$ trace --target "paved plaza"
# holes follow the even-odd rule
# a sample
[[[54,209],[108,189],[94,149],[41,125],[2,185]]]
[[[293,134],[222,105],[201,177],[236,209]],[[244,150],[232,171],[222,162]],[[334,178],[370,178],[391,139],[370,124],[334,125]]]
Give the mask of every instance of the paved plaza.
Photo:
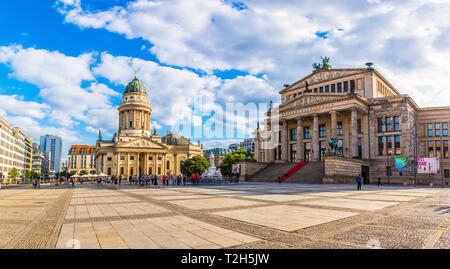
[[[0,190],[0,248],[84,248],[92,249],[107,248],[157,249],[161,248],[180,249],[257,248],[450,248],[450,189],[445,188],[386,186],[363,186],[363,191],[356,191],[355,185],[325,185],[258,183],[241,183],[234,185],[200,186],[138,187],[125,184],[118,190],[92,184],[81,184],[74,188],[44,186],[38,190],[25,186]]]

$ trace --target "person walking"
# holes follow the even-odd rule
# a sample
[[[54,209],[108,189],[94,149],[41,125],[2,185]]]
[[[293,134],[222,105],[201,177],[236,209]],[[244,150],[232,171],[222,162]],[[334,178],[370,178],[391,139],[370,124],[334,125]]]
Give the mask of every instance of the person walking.
[[[361,182],[362,180],[360,175],[359,174],[356,178],[357,186],[357,190],[361,190]]]
[[[186,183],[187,177],[185,174],[183,177],[183,184],[185,187]]]
[[[281,179],[282,177],[280,173],[278,176],[278,183],[281,184]]]
[[[194,173],[193,175],[192,173],[191,178],[191,184],[195,184],[195,178],[196,178]]]
[[[119,175],[119,187],[121,187],[122,178],[122,174],[120,177]]]
[[[163,175],[162,177],[163,185],[166,185],[166,181],[167,179],[166,175]]]
[[[196,176],[196,184],[199,185],[200,177],[200,176],[198,173]]]
[[[382,186],[381,185],[381,179],[382,178],[378,177],[377,182],[378,187]]]

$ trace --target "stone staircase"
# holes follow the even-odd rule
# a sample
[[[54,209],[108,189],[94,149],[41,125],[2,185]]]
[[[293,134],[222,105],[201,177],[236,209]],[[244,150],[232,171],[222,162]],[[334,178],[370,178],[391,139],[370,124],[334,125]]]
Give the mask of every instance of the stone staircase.
[[[287,183],[294,183],[317,184],[322,184],[322,179],[325,175],[325,166],[324,162],[310,162],[303,167],[299,170],[288,177],[284,182]],[[284,174],[299,163],[273,163],[260,171],[251,177],[248,181],[259,182],[275,182],[279,174]]]

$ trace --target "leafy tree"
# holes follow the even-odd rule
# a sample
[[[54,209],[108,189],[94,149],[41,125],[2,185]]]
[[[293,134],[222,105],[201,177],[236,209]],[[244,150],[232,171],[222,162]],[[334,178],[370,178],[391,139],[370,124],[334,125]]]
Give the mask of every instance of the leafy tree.
[[[35,179],[36,178],[41,177],[41,173],[32,171],[31,174],[31,178]]]
[[[24,178],[28,180],[29,179],[31,178],[32,174],[32,172],[28,170],[26,172],[25,170],[24,177]]]
[[[202,156],[195,156],[190,159],[188,159],[182,162],[180,166],[180,171],[181,169],[182,174],[190,177],[193,174],[201,174],[205,172],[210,166],[209,162]]]
[[[18,175],[18,171],[17,168],[13,167],[15,168],[12,168],[8,174],[9,178],[14,180],[15,179],[16,179]]]
[[[83,171],[80,171],[80,176],[88,174],[89,173],[85,170],[81,170]]]
[[[233,164],[238,164],[243,160],[254,160],[254,155],[252,151],[248,151],[245,149],[241,149],[236,151],[228,153],[225,157],[219,169],[220,169],[222,175],[228,177],[232,176],[232,168]]]

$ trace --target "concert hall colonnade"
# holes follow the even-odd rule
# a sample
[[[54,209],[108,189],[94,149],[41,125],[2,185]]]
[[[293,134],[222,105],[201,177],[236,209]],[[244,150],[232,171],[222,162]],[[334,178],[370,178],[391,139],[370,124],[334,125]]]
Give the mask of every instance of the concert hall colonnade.
[[[369,176],[366,180],[376,181],[377,177],[386,178],[388,173],[394,179],[400,180],[417,176],[414,171],[417,157],[441,157],[441,167],[447,182],[450,166],[448,147],[448,125],[450,121],[450,107],[420,108],[410,96],[401,93],[369,64],[367,68],[333,69],[329,66],[316,68],[311,74],[284,88],[279,92],[281,96],[281,104],[277,107],[270,106],[266,119],[263,123],[264,129],[256,129],[255,156],[259,163],[275,163],[309,161],[326,161],[330,152],[329,140],[336,137],[342,149],[341,159],[359,163]],[[409,169],[402,171],[394,171],[394,157],[406,157]],[[422,176],[422,182],[441,179],[441,175]],[[270,147],[270,141],[275,141],[275,146]],[[277,126],[270,126],[274,122],[278,122]]]

